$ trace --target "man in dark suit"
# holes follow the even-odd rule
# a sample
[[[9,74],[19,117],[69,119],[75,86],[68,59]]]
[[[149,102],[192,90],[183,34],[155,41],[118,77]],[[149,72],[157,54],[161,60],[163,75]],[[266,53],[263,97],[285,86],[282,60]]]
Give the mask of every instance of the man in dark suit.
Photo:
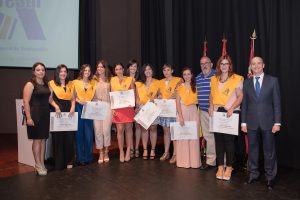
[[[248,155],[249,180],[245,183],[250,184],[258,180],[260,175],[258,163],[259,163],[259,146],[260,140],[262,140],[264,157],[265,176],[267,181],[267,186],[269,190],[273,190],[274,182],[277,172],[277,161],[275,147],[275,139],[274,134],[280,130],[281,122],[281,109],[280,90],[278,81],[275,77],[265,74],[263,70],[265,65],[261,57],[254,57],[251,61],[251,69],[254,77],[244,81],[242,109],[242,122],[241,127],[242,131],[248,134],[249,146]]]

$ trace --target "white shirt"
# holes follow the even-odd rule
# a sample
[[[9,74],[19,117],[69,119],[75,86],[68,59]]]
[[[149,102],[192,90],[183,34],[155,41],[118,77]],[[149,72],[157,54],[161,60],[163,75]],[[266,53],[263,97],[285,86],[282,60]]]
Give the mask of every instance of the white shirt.
[[[258,81],[260,85],[260,89],[262,86],[264,75],[264,73],[263,73],[258,76],[253,76],[254,89],[257,89],[255,87],[256,81],[256,77],[260,77],[258,80]]]

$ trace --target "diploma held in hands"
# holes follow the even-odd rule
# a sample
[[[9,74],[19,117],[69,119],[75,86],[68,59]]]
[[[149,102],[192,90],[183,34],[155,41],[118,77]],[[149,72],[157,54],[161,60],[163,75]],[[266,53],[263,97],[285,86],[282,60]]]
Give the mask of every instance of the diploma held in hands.
[[[78,112],[75,112],[72,117],[69,117],[69,112],[63,112],[61,113],[61,117],[57,117],[55,112],[51,112],[50,115],[50,132],[61,131],[77,131],[78,123]]]
[[[234,113],[228,118],[226,112],[213,112],[213,116],[209,118],[209,131],[211,132],[226,133],[224,134],[238,135],[239,119],[239,114]]]
[[[87,119],[104,120],[106,117],[109,107],[109,103],[108,103],[104,101],[90,101],[88,102],[83,107],[82,113],[80,118]]]
[[[196,121],[185,121],[184,124],[186,125],[182,126],[181,126],[179,122],[171,122],[170,124],[171,136],[171,140],[193,140],[198,139],[199,135],[197,129],[197,125]]]
[[[161,109],[161,112],[159,116],[162,117],[176,117],[176,111],[177,113],[176,106],[176,100],[174,99],[154,99],[155,104]]]
[[[135,117],[134,116],[135,121],[145,128],[147,130],[151,125],[154,121],[159,115],[161,111],[161,109],[157,107],[154,103],[150,102],[147,102],[139,111]]]
[[[135,99],[134,90],[132,89],[125,91],[118,91],[110,92],[111,109],[123,108],[128,107],[134,107],[135,105]]]

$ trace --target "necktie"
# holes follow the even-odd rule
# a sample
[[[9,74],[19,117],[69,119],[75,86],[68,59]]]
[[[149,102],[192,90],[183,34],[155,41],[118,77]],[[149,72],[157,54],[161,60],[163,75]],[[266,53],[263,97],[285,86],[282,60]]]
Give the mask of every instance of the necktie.
[[[260,77],[255,77],[256,80],[255,85],[256,96],[258,97],[260,93],[261,88],[260,85],[259,81],[258,81]]]

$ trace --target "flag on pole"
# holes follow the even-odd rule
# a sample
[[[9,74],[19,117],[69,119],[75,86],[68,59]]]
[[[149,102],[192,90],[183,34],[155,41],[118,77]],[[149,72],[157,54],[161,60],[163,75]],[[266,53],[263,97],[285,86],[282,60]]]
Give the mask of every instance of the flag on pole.
[[[249,59],[248,72],[247,77],[250,78],[252,77],[251,65],[251,61],[254,56],[254,49],[255,51],[254,47],[255,39],[257,39],[257,37],[255,29],[254,30],[251,36],[250,37],[250,52]]]
[[[207,45],[206,36],[204,41],[203,48],[203,57],[207,56]]]
[[[247,77],[250,78],[251,78],[253,74],[252,73],[251,68],[250,64],[251,66],[251,61],[254,56],[255,47],[254,49],[255,38],[256,40],[257,38],[257,37],[255,29],[254,30],[251,36],[250,37],[250,52],[249,59],[248,72]],[[245,135],[245,140],[246,152],[248,155],[248,137],[249,136]]]
[[[226,42],[227,44],[227,39],[225,38],[225,34],[223,34],[222,44],[223,42],[222,49],[222,56],[226,56],[227,54],[227,46]]]

